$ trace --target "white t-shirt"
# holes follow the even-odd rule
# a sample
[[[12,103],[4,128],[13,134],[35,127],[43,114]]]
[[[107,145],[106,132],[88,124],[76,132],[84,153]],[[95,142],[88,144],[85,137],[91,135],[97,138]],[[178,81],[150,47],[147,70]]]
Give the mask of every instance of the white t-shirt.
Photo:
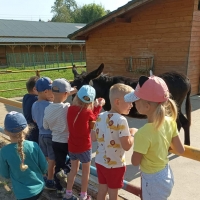
[[[71,105],[68,103],[53,103],[51,104],[45,108],[43,121],[43,125],[45,129],[50,129],[52,132],[52,141],[62,143],[67,143],[68,141],[69,134],[67,122],[67,117],[66,119],[68,108]]]
[[[116,168],[121,167],[126,165],[125,158],[125,150],[121,147],[120,137],[127,136],[131,135],[130,134],[128,123],[125,117],[117,113],[116,113],[102,112],[104,113],[100,113],[96,121],[95,125],[94,130],[96,134],[98,145],[96,153],[95,162],[107,168]]]

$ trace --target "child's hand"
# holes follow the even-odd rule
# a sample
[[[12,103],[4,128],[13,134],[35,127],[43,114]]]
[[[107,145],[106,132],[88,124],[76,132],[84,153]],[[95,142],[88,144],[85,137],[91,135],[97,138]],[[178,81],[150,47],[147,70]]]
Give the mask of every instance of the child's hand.
[[[75,85],[73,88],[74,90],[70,92],[70,95],[72,95],[76,93],[77,93],[78,90],[77,89]]]
[[[98,99],[95,99],[94,104],[94,105],[96,108],[99,104]]]
[[[130,133],[133,137],[134,135],[138,130],[137,128],[136,128],[129,128]]]
[[[97,99],[98,101],[98,105],[100,106],[104,106],[105,104],[105,99],[103,98],[99,98]]]

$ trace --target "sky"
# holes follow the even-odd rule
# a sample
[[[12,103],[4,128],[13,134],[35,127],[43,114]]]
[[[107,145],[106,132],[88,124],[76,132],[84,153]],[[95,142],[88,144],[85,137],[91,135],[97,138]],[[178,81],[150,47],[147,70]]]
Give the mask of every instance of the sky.
[[[42,21],[46,21],[51,20],[51,19],[53,15],[51,12],[51,6],[53,6],[55,0],[0,0],[0,19],[8,19],[19,20],[34,21],[38,21],[40,18]],[[107,10],[113,11],[122,6],[126,4],[129,0],[76,0],[77,4],[81,6],[85,4],[96,3],[96,4],[100,4]]]

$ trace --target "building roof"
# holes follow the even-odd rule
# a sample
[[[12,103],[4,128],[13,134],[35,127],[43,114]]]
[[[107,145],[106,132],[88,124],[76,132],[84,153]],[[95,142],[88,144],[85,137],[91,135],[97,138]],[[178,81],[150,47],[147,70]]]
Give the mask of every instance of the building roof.
[[[104,24],[113,21],[111,22],[124,21],[122,20],[126,21],[128,19],[123,18],[124,15],[131,10],[143,5],[149,2],[154,0],[133,0],[131,1],[130,1],[126,4],[124,6],[120,7],[116,10],[115,10],[100,18],[94,21],[93,21],[82,28],[68,35],[68,39],[69,38],[72,40],[83,40],[87,39],[88,33],[94,29]]]
[[[64,23],[52,22],[32,21],[28,21],[10,20],[6,20],[0,19],[0,45],[6,45],[2,43],[85,43],[85,41],[84,40],[80,41],[71,41],[67,36],[75,31],[85,26],[85,24],[77,23]]]

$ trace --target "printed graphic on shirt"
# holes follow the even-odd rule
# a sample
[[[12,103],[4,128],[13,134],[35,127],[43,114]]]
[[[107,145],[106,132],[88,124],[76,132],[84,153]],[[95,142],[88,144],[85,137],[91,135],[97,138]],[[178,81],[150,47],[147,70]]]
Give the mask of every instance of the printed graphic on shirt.
[[[126,118],[117,113],[112,113],[104,112],[99,115],[93,130],[97,133],[96,134],[98,144],[96,153],[95,162],[104,166],[108,168],[114,168],[121,167],[126,165],[125,160],[125,152],[123,148],[121,146],[120,137],[127,136],[131,135],[130,134],[128,124]]]

